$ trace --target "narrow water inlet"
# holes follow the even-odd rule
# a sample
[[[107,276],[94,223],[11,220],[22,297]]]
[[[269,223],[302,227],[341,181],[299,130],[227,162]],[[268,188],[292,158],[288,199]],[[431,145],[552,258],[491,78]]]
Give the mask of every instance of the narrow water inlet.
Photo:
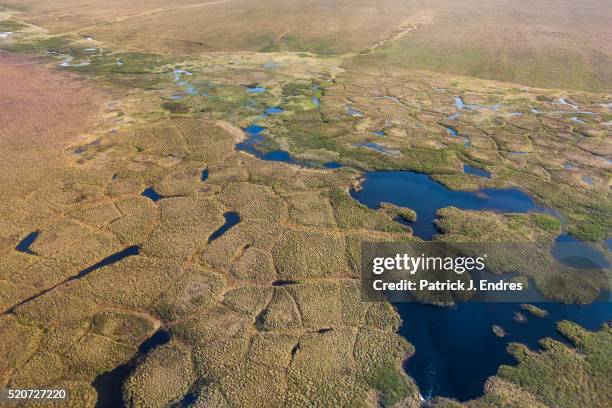
[[[299,282],[292,280],[277,280],[273,282],[272,281],[272,286],[279,287],[287,286],[296,284]]]
[[[34,231],[30,233],[19,242],[15,249],[16,250],[20,252],[32,255],[36,255],[32,250],[31,252],[30,247],[40,234],[40,231]]]
[[[208,244],[215,240],[221,236],[231,228],[240,222],[241,218],[237,212],[230,211],[223,214],[225,219],[225,223],[218,229],[211,234],[208,240]]]
[[[491,173],[483,169],[464,164],[463,169],[463,173],[483,178],[491,179],[492,177]]]
[[[89,267],[82,270],[76,275],[69,278],[66,282],[78,279],[83,277],[92,272],[105,266],[113,264],[122,260],[127,257],[134,256],[139,254],[140,247],[137,245],[133,245],[128,247],[123,250],[113,254],[103,259],[97,263]]]
[[[123,384],[129,377],[146,356],[149,353],[156,348],[167,343],[170,339],[170,334],[163,329],[158,329],[153,335],[142,342],[139,347],[138,351],[132,359],[127,362],[116,367],[112,370],[104,373],[95,378],[92,384],[97,391],[98,397],[95,408],[124,408],[126,405],[122,397],[122,388]]]
[[[81,278],[96,270],[120,261],[127,257],[137,255],[139,254],[140,247],[137,245],[133,245],[113,254],[90,266],[82,270],[77,274],[67,278],[60,282],[29,297],[19,302],[3,312],[1,314],[13,313],[16,308],[40,297],[64,284]]]

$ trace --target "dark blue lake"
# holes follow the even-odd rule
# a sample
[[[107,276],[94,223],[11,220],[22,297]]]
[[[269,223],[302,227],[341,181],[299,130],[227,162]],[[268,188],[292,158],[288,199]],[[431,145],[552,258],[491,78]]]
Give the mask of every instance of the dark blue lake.
[[[375,171],[365,173],[365,178],[360,191],[351,190],[351,196],[362,204],[374,209],[378,207],[381,202],[386,202],[413,209],[417,214],[417,222],[412,225],[414,235],[426,240],[431,240],[437,231],[433,223],[438,209],[449,206],[472,210],[490,210],[498,212],[509,212],[524,213],[530,211],[544,211],[545,209],[536,205],[529,195],[517,189],[485,189],[473,192],[451,190],[426,175],[409,171]]]
[[[549,337],[566,342],[556,331],[556,322],[563,320],[573,321],[590,330],[597,330],[603,322],[612,319],[612,305],[607,292],[600,302],[582,306],[548,302],[536,304],[550,313],[547,318],[537,318],[520,309],[518,303],[461,303],[449,309],[416,303],[394,303],[403,321],[399,333],[415,346],[416,352],[405,364],[406,371],[416,382],[425,398],[440,396],[450,397],[463,401],[482,395],[484,384],[488,377],[495,375],[500,364],[513,365],[516,361],[505,351],[509,342],[519,342],[537,350],[540,338]],[[381,201],[411,208],[417,212],[417,222],[412,226],[415,234],[423,239],[430,240],[436,232],[433,222],[438,209],[451,205],[463,209],[509,212],[547,211],[539,206],[525,193],[516,189],[485,189],[475,192],[449,190],[426,175],[407,171],[377,172],[366,173],[361,191],[351,191],[352,197],[371,208],[376,208]],[[589,265],[602,265],[602,254],[591,247],[567,235],[560,235],[552,254],[572,266]],[[493,325],[500,325],[508,334],[503,338],[497,337],[492,330]],[[528,318],[526,322],[514,321],[515,312],[520,312]],[[576,254],[569,257],[563,245],[569,245]],[[533,291],[536,300],[546,300]]]
[[[275,161],[289,163],[293,164],[297,164],[297,161],[292,158],[288,151],[281,150],[276,150],[256,155],[259,158],[266,161]]]
[[[401,152],[397,150],[390,149],[377,143],[373,142],[360,142],[362,143],[357,143],[352,146],[366,148],[384,154],[392,156],[397,156],[401,154]]]
[[[518,303],[463,303],[451,308],[444,308],[417,303],[396,303],[395,306],[403,320],[399,333],[415,346],[416,352],[404,365],[406,372],[414,378],[424,399],[440,396],[451,397],[463,401],[483,395],[483,387],[488,377],[495,375],[500,365],[516,365],[514,358],[507,353],[506,348],[509,342],[521,342],[533,350],[539,349],[538,341],[545,337],[566,341],[556,330],[556,322],[563,320],[570,320],[590,330],[597,330],[603,322],[612,319],[612,302],[598,302],[587,305],[570,305],[548,302],[535,304],[539,307],[548,311],[549,316],[544,318],[535,317],[520,309]],[[508,334],[503,338],[497,337],[492,330],[493,325],[500,325]],[[514,312],[520,312],[528,318],[523,324],[514,320]]]

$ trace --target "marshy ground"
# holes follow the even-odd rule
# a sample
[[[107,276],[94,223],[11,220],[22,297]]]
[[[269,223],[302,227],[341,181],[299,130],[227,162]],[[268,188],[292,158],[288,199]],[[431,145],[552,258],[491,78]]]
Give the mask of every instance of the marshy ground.
[[[397,332],[401,319],[390,304],[361,302],[359,247],[361,242],[415,240],[408,223],[420,220],[418,212],[388,204],[372,210],[353,199],[349,191],[360,186],[364,170],[412,170],[425,173],[448,188],[474,191],[485,188],[519,188],[556,214],[506,214],[445,208],[438,213],[439,239],[496,241],[501,237],[533,242],[544,258],[562,229],[599,246],[612,233],[610,191],[612,102],[608,72],[588,81],[606,65],[594,64],[575,75],[574,87],[560,80],[554,84],[504,68],[474,73],[465,63],[451,69],[445,61],[426,66],[406,66],[417,51],[392,51],[417,33],[419,41],[440,23],[436,13],[392,1],[372,16],[369,6],[339,3],[338,14],[348,16],[347,32],[329,31],[330,23],[315,28],[310,13],[290,24],[257,34],[245,21],[265,27],[271,13],[238,1],[125,3],[86,9],[78,19],[64,18],[79,1],[25,3],[23,13],[0,8],[0,75],[1,226],[0,303],[0,385],[17,388],[70,388],[72,406],[202,406],[420,406],[419,389],[401,368],[415,349]],[[486,383],[483,397],[463,403],[442,399],[430,401],[437,406],[607,406],[610,401],[610,326],[593,334],[566,322],[559,326],[576,347],[545,340],[541,352],[510,346],[520,364],[503,368]],[[593,273],[576,289],[577,270],[565,269],[551,276],[525,273],[544,294],[571,302],[592,300],[607,287],[608,277]],[[212,24],[206,32],[188,28],[233,12],[236,28]],[[268,2],[283,15],[293,11]],[[581,376],[577,382],[559,372]]]

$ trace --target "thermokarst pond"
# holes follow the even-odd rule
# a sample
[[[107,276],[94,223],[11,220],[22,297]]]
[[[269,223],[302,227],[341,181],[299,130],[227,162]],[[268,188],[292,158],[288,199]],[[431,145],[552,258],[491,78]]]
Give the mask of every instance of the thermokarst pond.
[[[255,86],[248,86],[247,88],[247,92],[251,94],[258,94],[266,92],[266,88],[261,86],[253,85]]]
[[[412,227],[414,235],[425,240],[431,240],[436,233],[435,222],[437,209],[452,206],[462,209],[475,210],[487,210],[499,212],[507,212],[524,213],[530,211],[545,211],[545,209],[536,205],[532,198],[520,190],[516,189],[485,189],[475,192],[450,190],[427,175],[408,171],[376,171],[365,173],[363,182],[360,190],[351,190],[351,196],[356,200],[372,209],[377,209],[381,201],[413,209],[417,215],[417,220]]]
[[[225,219],[225,223],[218,229],[212,233],[208,239],[209,243],[220,237],[231,228],[237,224],[241,221],[239,214],[235,212],[225,212],[223,215]]]
[[[97,408],[109,408],[126,407],[125,403],[122,397],[122,387],[125,382],[132,373],[143,360],[147,354],[156,348],[165,344],[170,340],[170,334],[165,330],[159,329],[150,337],[141,343],[136,354],[131,360],[124,364],[119,365],[112,370],[102,374],[97,377],[92,384],[98,393],[98,399],[96,405]]]
[[[474,167],[466,164],[464,164],[463,169],[464,174],[468,174],[479,177],[491,179],[492,176],[491,173],[483,169]]]
[[[141,195],[148,198],[154,202],[155,202],[159,201],[162,197],[151,187],[149,187],[144,190]]]
[[[483,387],[487,378],[495,374],[501,364],[514,365],[516,361],[505,351],[510,341],[523,343],[533,349],[538,349],[538,341],[545,337],[566,341],[557,333],[555,323],[561,320],[570,320],[594,331],[604,322],[612,319],[612,303],[607,302],[610,293],[603,293],[599,302],[583,306],[562,304],[549,302],[537,305],[549,311],[549,317],[543,319],[530,316],[525,324],[514,321],[514,313],[519,308],[519,303],[463,303],[450,308],[446,308],[414,303],[394,303],[403,323],[398,332],[415,346],[416,352],[405,364],[405,369],[416,381],[424,398],[445,396],[463,401],[483,395]],[[352,197],[371,208],[377,208],[382,201],[414,209],[417,214],[417,222],[411,225],[415,235],[423,239],[430,240],[436,232],[433,222],[439,208],[453,206],[464,209],[522,213],[530,211],[544,211],[525,193],[516,189],[485,189],[475,192],[449,190],[426,175],[407,171],[367,172],[360,191],[351,191]],[[582,242],[583,248],[575,247],[578,254],[568,261],[591,259],[590,265],[601,265],[601,254]],[[497,337],[492,331],[492,325],[501,326],[508,334],[503,338]],[[576,239],[561,236],[557,241],[579,243]],[[544,298],[533,291],[535,297],[544,302]]]
[[[284,111],[283,108],[279,107],[268,107],[267,109],[266,107],[265,113],[271,115],[275,114],[279,114],[283,112]]]
[[[15,248],[17,251],[33,255],[35,253],[30,250],[30,247],[36,239],[40,233],[39,231],[33,231],[21,240]]]
[[[589,330],[598,330],[602,323],[612,319],[612,306],[608,293],[601,296],[601,301],[586,305],[573,305],[550,302],[536,303],[538,307],[547,311],[548,317],[540,318],[527,314],[527,322],[517,322],[514,318],[515,312],[520,311],[519,303],[460,303],[453,307],[446,308],[416,303],[399,303],[393,304],[404,321],[398,332],[414,345],[416,353],[403,364],[408,374],[414,378],[423,397],[427,399],[437,396],[451,397],[463,401],[482,395],[485,382],[489,376],[495,375],[500,365],[515,365],[516,361],[506,350],[510,342],[524,343],[532,350],[539,350],[539,339],[547,337],[568,343],[557,331],[556,323],[562,320],[568,320],[579,324]],[[502,339],[492,332],[493,325],[499,325],[507,334]]]

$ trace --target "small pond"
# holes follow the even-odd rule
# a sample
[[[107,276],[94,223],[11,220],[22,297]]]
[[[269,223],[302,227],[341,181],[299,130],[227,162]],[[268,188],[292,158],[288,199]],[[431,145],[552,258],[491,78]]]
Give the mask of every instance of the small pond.
[[[218,229],[211,234],[208,240],[209,243],[220,237],[231,228],[240,222],[241,218],[237,212],[230,211],[223,214],[225,221],[223,225]]]
[[[491,179],[492,176],[491,173],[483,169],[464,164],[463,167],[463,173],[468,174],[479,177]]]

